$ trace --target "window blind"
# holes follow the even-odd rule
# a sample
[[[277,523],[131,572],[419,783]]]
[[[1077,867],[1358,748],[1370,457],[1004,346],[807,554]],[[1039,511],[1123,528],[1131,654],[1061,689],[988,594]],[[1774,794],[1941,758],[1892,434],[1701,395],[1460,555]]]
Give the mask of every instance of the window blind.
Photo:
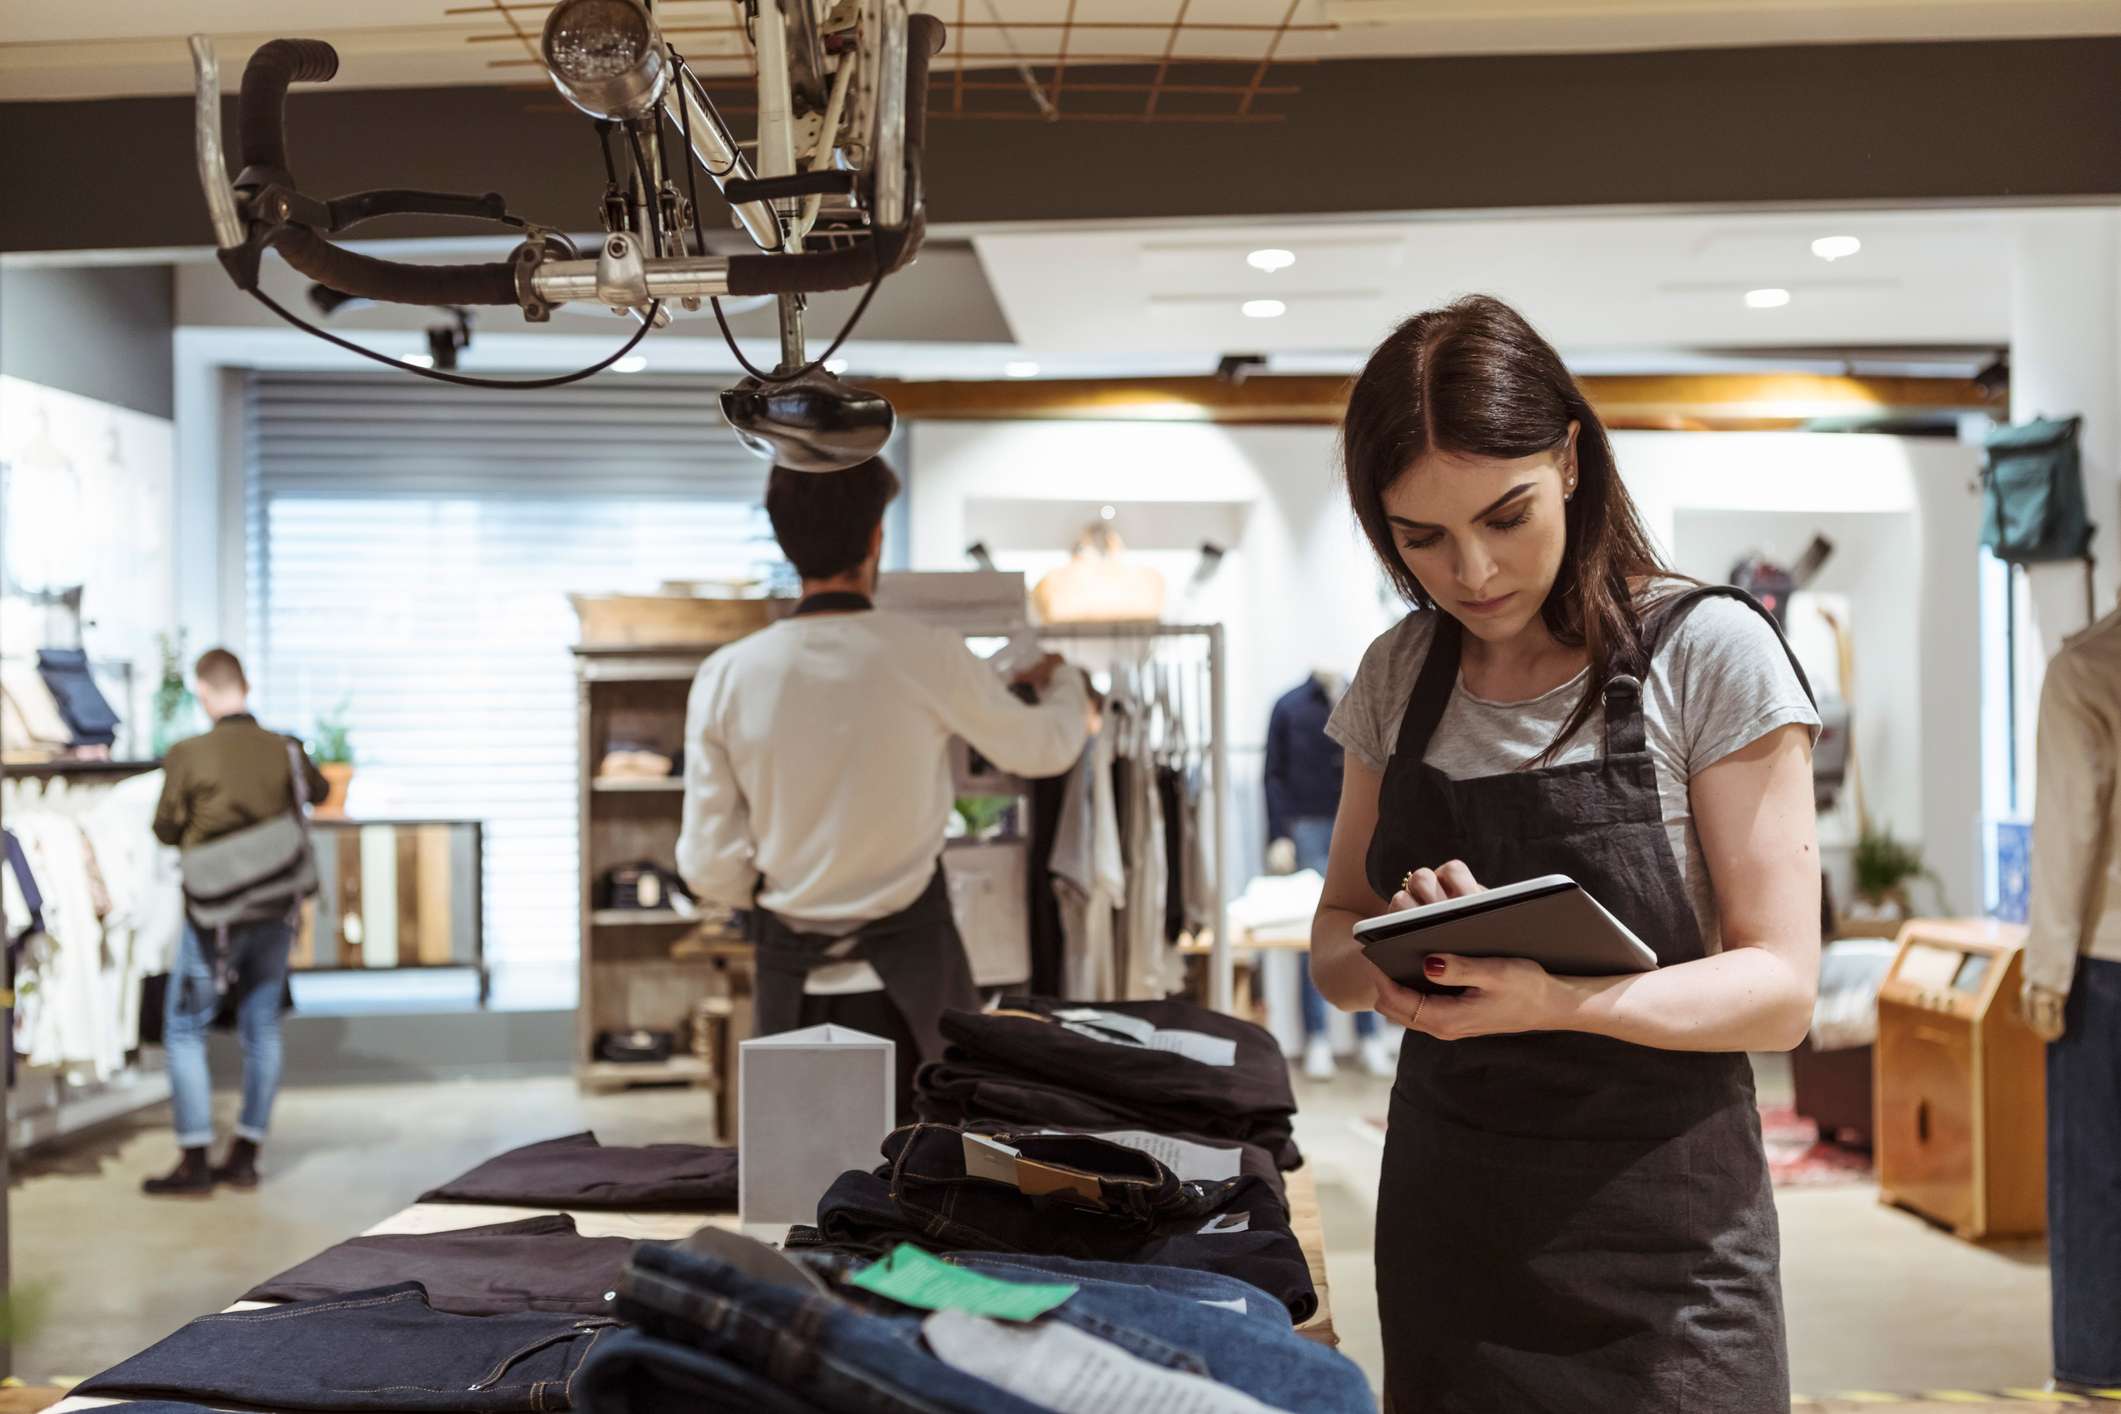
[[[605,378],[533,395],[463,389],[390,376],[252,373],[246,386],[249,645],[261,720],[308,737],[319,717],[345,709],[356,757],[354,813],[367,818],[484,820],[486,950],[498,1005],[572,1005],[578,949],[577,729],[572,592],[649,592],[668,579],[749,578],[784,573],[761,508],[765,467],[737,444],[718,416],[719,379],[674,377]]]

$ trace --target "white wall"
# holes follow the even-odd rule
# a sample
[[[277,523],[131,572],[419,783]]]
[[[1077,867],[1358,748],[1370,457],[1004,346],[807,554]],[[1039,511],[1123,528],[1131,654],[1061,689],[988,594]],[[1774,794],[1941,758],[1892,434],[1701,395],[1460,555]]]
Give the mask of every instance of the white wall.
[[[1969,489],[1976,454],[1951,442],[1870,436],[1645,432],[1615,435],[1616,454],[1654,535],[1689,568],[1718,580],[1728,568],[1720,542],[1697,547],[1713,563],[1691,564],[1680,527],[1751,522],[1792,533],[1811,516],[1828,515],[1851,542],[1824,584],[1879,599],[1856,625],[1864,679],[1885,678],[1859,744],[1873,755],[1872,784],[1898,834],[1923,846],[1961,910],[1976,903],[1979,728],[1977,505]],[[1233,772],[1242,798],[1233,858],[1242,873],[1257,849],[1256,782],[1266,716],[1274,698],[1315,666],[1354,667],[1366,643],[1397,617],[1396,601],[1381,601],[1370,549],[1352,523],[1336,478],[1333,430],[1055,421],[1051,423],[923,423],[912,436],[912,558],[916,569],[963,569],[972,522],[986,531],[999,565],[1035,578],[1066,558],[1066,543],[996,544],[991,532],[1011,518],[979,513],[973,502],[1019,499],[1114,505],[1125,535],[1128,502],[1200,502],[1202,526],[1228,526],[1233,502],[1243,508],[1242,533],[1211,593],[1188,616],[1225,622],[1230,635]],[[1152,543],[1132,552],[1182,583],[1198,556],[1158,506]],[[1892,558],[1875,562],[1852,542],[1865,538]],[[1866,520],[1879,523],[1868,538],[1853,529]]]

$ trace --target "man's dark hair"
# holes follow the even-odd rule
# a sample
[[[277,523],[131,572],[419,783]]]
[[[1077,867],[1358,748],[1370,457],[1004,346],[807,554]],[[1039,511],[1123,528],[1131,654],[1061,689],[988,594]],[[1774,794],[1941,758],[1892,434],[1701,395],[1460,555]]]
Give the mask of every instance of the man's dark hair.
[[[193,674],[197,681],[220,690],[236,689],[247,692],[249,685],[240,661],[235,654],[224,648],[217,647],[206,652],[197,661]]]
[[[872,537],[886,509],[902,488],[899,478],[882,459],[873,458],[841,471],[826,473],[803,472],[776,466],[769,475],[765,505],[779,546],[805,580],[831,579],[857,568],[869,555]]]

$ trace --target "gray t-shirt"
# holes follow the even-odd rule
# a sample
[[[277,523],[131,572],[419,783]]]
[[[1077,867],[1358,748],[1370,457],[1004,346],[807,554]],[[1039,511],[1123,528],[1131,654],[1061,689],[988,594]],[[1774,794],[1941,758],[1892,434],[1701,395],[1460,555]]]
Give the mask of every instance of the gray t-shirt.
[[[1645,727],[1658,777],[1663,821],[1710,954],[1721,949],[1719,914],[1692,813],[1689,789],[1691,777],[1785,725],[1803,722],[1817,739],[1820,721],[1772,625],[1751,607],[1721,595],[1693,604],[1658,647],[1645,688]],[[1587,671],[1530,702],[1487,702],[1467,692],[1462,677],[1427,749],[1426,761],[1456,780],[1531,768],[1571,717],[1587,685]],[[1328,725],[1327,734],[1370,769],[1383,773],[1434,634],[1435,612],[1414,612],[1374,642]],[[1603,751],[1603,704],[1550,762],[1557,765],[1592,759]],[[1409,861],[1408,867],[1433,867],[1448,861]]]

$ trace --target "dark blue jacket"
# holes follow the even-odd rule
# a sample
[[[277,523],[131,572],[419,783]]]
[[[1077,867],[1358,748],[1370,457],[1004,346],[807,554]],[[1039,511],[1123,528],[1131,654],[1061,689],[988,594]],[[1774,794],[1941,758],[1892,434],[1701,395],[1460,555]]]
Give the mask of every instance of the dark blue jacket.
[[[1265,747],[1264,782],[1270,841],[1290,837],[1290,820],[1302,818],[1334,818],[1338,808],[1343,772],[1343,750],[1324,733],[1334,703],[1314,677],[1283,695],[1272,708]]]

